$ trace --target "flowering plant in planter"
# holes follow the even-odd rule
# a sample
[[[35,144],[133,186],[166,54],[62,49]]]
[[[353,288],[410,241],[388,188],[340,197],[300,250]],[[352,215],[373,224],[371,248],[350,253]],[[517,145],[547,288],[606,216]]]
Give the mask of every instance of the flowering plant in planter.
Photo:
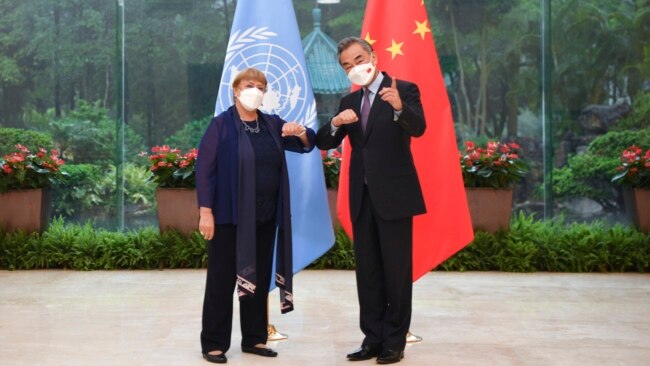
[[[149,159],[152,175],[149,181],[155,182],[159,188],[195,188],[196,184],[195,171],[195,162],[199,151],[195,148],[183,154],[180,149],[173,149],[166,145],[161,146],[154,146],[151,150],[152,154],[150,155],[143,151],[140,155]]]
[[[338,189],[339,181],[340,170],[341,160],[341,153],[336,149],[330,154],[326,150],[321,151],[321,155],[326,186],[327,188],[334,189]]]
[[[26,189],[49,188],[55,182],[61,179],[66,174],[61,172],[60,168],[65,162],[59,156],[58,152],[55,150],[48,151],[43,148],[39,148],[37,152],[32,152],[26,147],[20,144],[16,144],[16,151],[9,153],[0,159],[0,192],[4,192],[12,190]]]
[[[611,181],[628,187],[635,188],[650,189],[650,148],[643,153],[643,149],[634,145],[623,150],[621,154],[621,161],[620,165],[616,167],[617,174],[613,177]]]
[[[465,187],[509,188],[527,174],[527,166],[521,159],[519,154],[520,146],[515,143],[488,142],[485,146],[478,146],[472,141],[465,142],[465,152],[460,154],[460,163]]]

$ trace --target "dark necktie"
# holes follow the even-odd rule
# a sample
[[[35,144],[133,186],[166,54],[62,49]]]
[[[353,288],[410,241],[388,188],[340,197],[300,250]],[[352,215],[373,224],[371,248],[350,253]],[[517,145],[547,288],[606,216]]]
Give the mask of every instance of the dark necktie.
[[[371,92],[366,88],[364,88],[363,91],[363,100],[361,108],[361,125],[364,132],[365,133],[368,120],[368,118],[371,106],[370,98],[369,97]]]

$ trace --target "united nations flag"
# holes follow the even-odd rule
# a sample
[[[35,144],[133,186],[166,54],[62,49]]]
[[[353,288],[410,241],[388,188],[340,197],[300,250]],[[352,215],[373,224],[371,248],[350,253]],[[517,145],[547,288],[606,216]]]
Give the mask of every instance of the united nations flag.
[[[232,81],[239,72],[251,66],[264,72],[268,82],[267,89],[261,110],[267,113],[276,114],[288,121],[294,121],[316,130],[318,129],[316,105],[307,70],[297,23],[291,0],[248,0],[237,2],[215,109],[215,116],[234,104],[232,88]],[[293,273],[298,272],[326,252],[334,242],[334,235],[329,210],[320,154],[316,148],[312,153],[304,154],[286,153],[290,181],[293,242]]]

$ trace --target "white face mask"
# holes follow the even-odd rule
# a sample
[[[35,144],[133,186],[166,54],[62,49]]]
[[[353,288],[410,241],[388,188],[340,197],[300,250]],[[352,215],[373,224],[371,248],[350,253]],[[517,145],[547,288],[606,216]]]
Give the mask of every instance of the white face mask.
[[[366,86],[370,83],[373,78],[375,74],[375,67],[371,62],[366,63],[357,65],[350,69],[347,76],[352,83],[362,86]]]
[[[254,111],[258,109],[261,105],[263,100],[263,96],[264,96],[263,92],[256,88],[246,88],[241,90],[240,94],[238,98],[240,102],[245,109],[249,111]]]

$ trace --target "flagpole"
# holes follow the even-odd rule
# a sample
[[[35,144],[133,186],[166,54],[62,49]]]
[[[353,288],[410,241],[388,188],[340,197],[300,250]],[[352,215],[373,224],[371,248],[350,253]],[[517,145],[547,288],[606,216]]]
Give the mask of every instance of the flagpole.
[[[552,180],[553,162],[552,119],[552,108],[551,69],[552,65],[551,54],[551,0],[542,0],[541,34],[541,85],[542,93],[541,97],[542,103],[541,113],[543,122],[543,174],[544,220],[549,220],[553,218],[553,187]]]

